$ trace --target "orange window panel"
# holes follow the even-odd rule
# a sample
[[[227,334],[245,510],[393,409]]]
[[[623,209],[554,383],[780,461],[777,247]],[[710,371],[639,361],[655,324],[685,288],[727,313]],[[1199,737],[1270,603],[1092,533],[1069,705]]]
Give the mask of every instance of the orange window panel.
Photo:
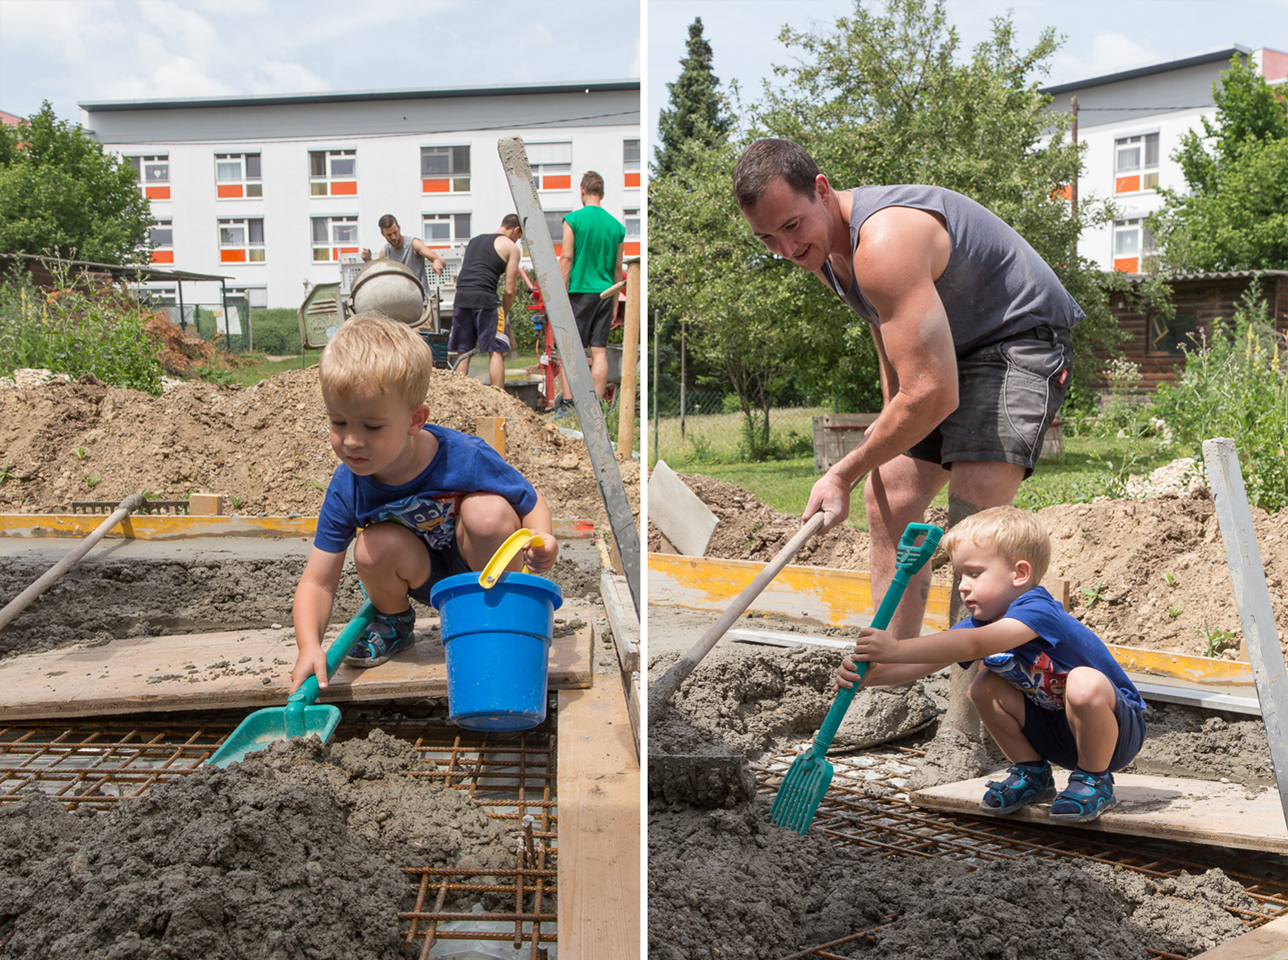
[[[625,187],[639,187],[641,183],[641,175],[639,172],[625,173]]]
[[[356,247],[345,247],[336,249],[336,259],[338,260],[340,254],[349,254],[358,253],[360,248]]]
[[[1133,176],[1119,177],[1116,180],[1116,193],[1135,192],[1140,190],[1140,175],[1131,175]]]
[[[151,263],[161,263],[172,264],[174,261],[174,254],[172,250],[153,250],[151,253]]]
[[[335,196],[344,195],[356,195],[357,191],[357,185],[356,181],[350,181],[346,182],[335,182],[331,183],[331,195]]]
[[[548,175],[542,178],[541,188],[546,190],[563,189],[570,189],[571,185],[571,175],[564,175],[554,176]]]
[[[240,184],[221,184],[217,186],[217,194],[218,198],[239,198],[243,197],[243,186]]]
[[[451,183],[450,179],[423,179],[422,184],[423,193],[427,193],[450,192]]]
[[[1072,198],[1072,189],[1071,185],[1063,185],[1055,189],[1052,193],[1052,199],[1057,200],[1070,201]]]
[[[1117,272],[1130,273],[1134,274],[1138,272],[1139,258],[1120,258],[1114,260],[1114,270]]]
[[[557,257],[561,255],[561,251],[562,243],[554,243],[554,251]]]
[[[242,249],[225,249],[220,251],[220,256],[221,262],[246,262],[246,251]]]
[[[629,256],[639,255],[641,251],[641,243],[637,241],[625,242],[624,249],[625,254]]]
[[[170,186],[150,186],[145,188],[145,196],[149,199],[162,199],[166,200],[171,199]]]

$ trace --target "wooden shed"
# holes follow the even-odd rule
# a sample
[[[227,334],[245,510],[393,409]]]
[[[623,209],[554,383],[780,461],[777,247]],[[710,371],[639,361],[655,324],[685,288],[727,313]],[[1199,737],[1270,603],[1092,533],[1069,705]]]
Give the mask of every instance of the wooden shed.
[[[1277,330],[1288,334],[1288,274],[1287,270],[1243,271],[1179,275],[1168,279],[1176,316],[1170,320],[1153,311],[1145,311],[1135,298],[1111,295],[1110,310],[1131,338],[1119,346],[1123,354],[1141,368],[1143,391],[1151,391],[1161,383],[1174,381],[1184,362],[1183,346],[1192,346],[1190,333],[1210,331],[1215,320],[1231,318],[1251,285],[1259,285]],[[1137,282],[1146,279],[1143,274],[1129,278]]]

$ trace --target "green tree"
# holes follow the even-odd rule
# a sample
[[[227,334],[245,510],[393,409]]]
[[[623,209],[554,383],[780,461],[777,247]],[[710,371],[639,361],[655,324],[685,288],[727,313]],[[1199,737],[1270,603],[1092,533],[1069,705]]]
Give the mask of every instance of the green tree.
[[[1288,104],[1282,90],[1269,87],[1248,60],[1236,55],[1212,91],[1217,110],[1215,119],[1202,118],[1203,132],[1188,130],[1172,157],[1180,163],[1187,185],[1186,191],[1160,189],[1165,205],[1148,220],[1161,248],[1156,267],[1165,272],[1282,269],[1288,266]]]
[[[661,145],[652,164],[653,176],[672,174],[684,161],[681,146],[691,140],[698,140],[709,146],[723,142],[732,128],[732,121],[725,98],[718,92],[719,80],[711,71],[713,50],[704,37],[701,18],[696,18],[689,28],[686,58],[681,61],[683,69],[677,80],[668,84],[669,106],[659,111],[658,132]]]
[[[147,261],[147,252],[141,247],[154,220],[148,201],[141,195],[134,170],[122,159],[104,152],[102,145],[86,137],[80,125],[58,120],[47,100],[39,112],[14,127],[0,126],[0,252],[51,253],[56,249],[65,257],[116,264]]]

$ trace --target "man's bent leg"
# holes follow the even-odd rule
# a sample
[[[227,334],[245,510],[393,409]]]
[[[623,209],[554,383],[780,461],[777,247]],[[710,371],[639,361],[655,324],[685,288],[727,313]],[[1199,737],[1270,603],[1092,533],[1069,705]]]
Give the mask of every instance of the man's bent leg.
[[[503,390],[505,383],[505,354],[498,352],[494,352],[489,355],[489,376],[491,385]]]
[[[870,474],[865,485],[865,501],[871,545],[871,588],[875,602],[884,595],[894,577],[897,566],[897,545],[908,524],[924,522],[926,509],[949,477],[947,471],[935,464],[905,456],[899,456],[879,467]],[[898,640],[920,635],[923,617],[931,579],[931,571],[928,563],[911,580],[888,628]]]
[[[591,347],[591,374],[597,396],[602,399],[606,390],[608,379],[609,368],[607,356],[607,349],[603,347]]]

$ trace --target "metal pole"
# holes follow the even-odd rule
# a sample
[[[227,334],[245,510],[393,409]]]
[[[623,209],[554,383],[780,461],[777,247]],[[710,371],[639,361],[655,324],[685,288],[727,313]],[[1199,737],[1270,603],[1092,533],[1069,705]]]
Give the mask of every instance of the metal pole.
[[[498,140],[498,151],[522,225],[556,342],[590,457],[637,614],[641,611],[640,537],[606,425],[603,409],[597,397],[558,261],[537,193],[528,158],[521,137],[506,137]]]

